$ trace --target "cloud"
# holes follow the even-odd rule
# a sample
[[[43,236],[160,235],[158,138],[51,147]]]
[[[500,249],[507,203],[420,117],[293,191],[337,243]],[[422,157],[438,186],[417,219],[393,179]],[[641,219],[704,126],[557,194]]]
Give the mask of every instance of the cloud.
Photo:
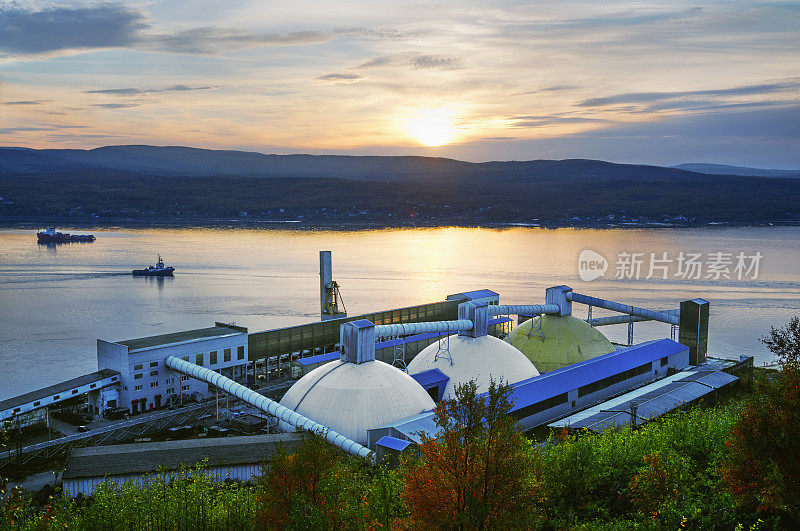
[[[355,27],[353,28],[340,28],[334,29],[334,33],[345,35],[359,36],[377,40],[404,41],[419,38],[427,34],[425,32],[417,31],[401,31],[395,28],[379,28]]]
[[[110,48],[143,48],[151,50],[204,55],[221,53],[226,51],[261,46],[300,46],[327,42],[337,37],[333,32],[306,31],[272,34],[261,34],[235,28],[221,28],[210,26],[186,29],[169,33],[153,32],[150,21],[144,12],[121,4],[108,2],[100,4],[71,7],[51,7],[39,10],[21,8],[12,3],[10,8],[0,8],[0,51],[13,55],[32,55],[49,54],[62,51]],[[374,38],[382,35],[387,39],[391,34],[390,30],[374,30]],[[361,33],[368,34],[369,30],[365,30]]]
[[[364,78],[361,75],[352,73],[333,73],[317,77],[318,80],[328,83],[333,84],[350,84],[355,83]]]
[[[137,107],[141,105],[138,103],[106,103],[104,104],[92,104],[93,106],[98,107],[109,109],[116,109]]]
[[[139,32],[149,27],[145,15],[139,11],[120,4],[105,3],[94,6],[80,7],[53,7],[36,11],[12,7],[0,10],[0,50],[8,53],[24,55],[46,53],[69,49],[81,49],[123,47],[135,44],[139,39]]]
[[[604,97],[588,99],[577,105],[585,107],[597,107],[621,104],[628,104],[645,103],[702,96],[748,96],[788,91],[800,87],[800,81],[787,81],[785,82],[762,84],[722,89],[672,92],[649,92],[627,93]]]
[[[194,87],[185,85],[174,85],[166,88],[156,89],[143,89],[134,87],[126,88],[102,89],[83,91],[87,94],[101,94],[123,96],[142,95],[156,93],[193,91],[200,90],[210,90],[216,88],[212,86],[198,86]]]
[[[574,117],[553,116],[549,117],[529,117],[536,119],[526,120],[520,120],[521,117],[515,118],[516,122],[512,124],[515,127],[539,127],[551,125],[570,124],[595,123],[609,123],[609,120],[583,117]]]
[[[572,90],[582,88],[576,85],[558,85],[531,91],[524,92],[521,94],[536,94],[546,92],[558,92]]]
[[[461,62],[460,58],[441,55],[426,54],[422,54],[415,52],[407,52],[403,53],[377,57],[358,66],[358,68],[366,69],[380,67],[410,67],[414,69],[428,69],[451,70],[461,68]]]
[[[87,128],[90,126],[82,125],[73,125],[51,124],[43,124],[40,126],[24,126],[16,127],[0,128],[0,133],[5,134],[24,132],[53,131],[64,129],[80,129]]]
[[[8,128],[0,128],[0,134],[6,134],[22,132],[49,131],[53,129],[49,127],[10,127]]]
[[[12,105],[26,106],[39,105],[51,101],[49,100],[23,100],[21,101],[10,101],[2,102],[3,105]]]
[[[208,26],[185,30],[169,34],[151,35],[144,38],[143,42],[148,46],[158,50],[179,53],[210,55],[232,50],[268,45],[277,46],[299,46],[324,43],[334,39],[335,35],[327,32],[313,31],[304,31],[276,34],[257,34],[234,28],[220,28]]]

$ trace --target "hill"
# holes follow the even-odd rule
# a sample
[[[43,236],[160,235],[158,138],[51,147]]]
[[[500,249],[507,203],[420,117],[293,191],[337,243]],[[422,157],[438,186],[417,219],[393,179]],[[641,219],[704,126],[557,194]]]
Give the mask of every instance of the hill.
[[[171,146],[108,146],[89,150],[39,150],[12,148],[0,148],[0,175],[39,175],[68,172],[109,171],[162,176],[238,176],[270,178],[285,177],[336,178],[377,182],[385,181],[396,182],[431,179],[461,179],[479,176],[531,177],[569,179],[602,179],[633,178],[642,179],[686,177],[691,174],[683,170],[656,166],[617,164],[602,161],[578,159],[560,160],[502,161],[473,163],[443,158],[411,156],[355,156],[294,154],[290,155],[263,154],[253,152],[213,150]]]
[[[251,221],[299,221],[311,225],[357,223],[380,225],[459,225],[525,223],[564,226],[671,224],[800,222],[800,179],[701,174],[679,169],[575,159],[472,163],[442,158],[279,155],[173,147],[117,146],[88,150],[42,150],[0,148],[0,220],[8,222],[48,219],[104,223],[173,223],[214,224],[232,219]]]

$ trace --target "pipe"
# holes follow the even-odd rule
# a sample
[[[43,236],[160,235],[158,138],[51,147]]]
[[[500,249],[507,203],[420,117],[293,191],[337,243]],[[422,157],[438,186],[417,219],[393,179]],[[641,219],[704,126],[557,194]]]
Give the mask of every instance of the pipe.
[[[567,300],[574,302],[584,304],[634,316],[676,325],[679,325],[679,317],[665,312],[651,310],[632,306],[616,302],[610,301],[573,292],[565,292]]]
[[[493,316],[496,315],[525,315],[548,314],[558,314],[560,311],[560,307],[556,304],[546,304],[542,305],[491,305],[487,307],[488,314]]]
[[[411,323],[380,325],[375,325],[375,337],[390,337],[428,333],[446,333],[472,330],[474,325],[472,321],[467,319],[461,319],[459,320]]]
[[[165,364],[170,368],[181,373],[206,382],[231,394],[267,413],[276,417],[280,420],[300,429],[309,431],[324,438],[332,444],[350,454],[363,457],[373,462],[375,461],[375,455],[372,451],[358,443],[266,397],[214,371],[173,356],[168,356],[165,360]]]
[[[599,326],[621,324],[632,322],[650,321],[652,319],[641,317],[637,317],[629,315],[619,315],[617,316],[613,316],[588,319],[586,322],[592,326]],[[679,316],[679,310],[665,310],[661,312],[663,313],[680,317]]]

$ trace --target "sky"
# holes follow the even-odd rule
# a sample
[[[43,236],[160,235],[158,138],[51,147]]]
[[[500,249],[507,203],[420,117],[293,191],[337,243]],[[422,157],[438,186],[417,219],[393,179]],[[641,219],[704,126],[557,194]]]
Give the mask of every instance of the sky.
[[[510,1],[411,2],[362,0],[358,2],[233,0],[151,1],[0,1],[0,145],[39,148],[86,148],[125,144],[178,145],[275,153],[359,154],[443,156],[472,161],[583,158],[662,165],[702,162],[785,169],[800,169],[800,2],[727,0],[714,2]]]

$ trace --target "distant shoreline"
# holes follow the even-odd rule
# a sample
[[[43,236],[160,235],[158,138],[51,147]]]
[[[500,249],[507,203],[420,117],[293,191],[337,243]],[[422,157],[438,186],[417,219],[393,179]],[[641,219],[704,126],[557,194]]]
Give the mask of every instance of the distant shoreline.
[[[371,221],[357,221],[325,222],[298,220],[214,219],[179,218],[161,218],[144,220],[131,218],[90,219],[75,217],[9,217],[0,219],[0,228],[11,228],[32,230],[50,226],[84,231],[99,228],[157,228],[166,229],[189,228],[261,229],[265,230],[340,231],[429,228],[446,228],[450,227],[498,229],[525,228],[558,229],[562,228],[585,229],[654,229],[740,227],[777,227],[800,226],[800,221],[774,220],[755,221],[746,223],[722,221],[718,222],[637,222],[599,223],[595,222],[571,223],[544,222],[540,223],[510,222],[479,222],[427,220],[416,222],[405,221],[398,223]]]

